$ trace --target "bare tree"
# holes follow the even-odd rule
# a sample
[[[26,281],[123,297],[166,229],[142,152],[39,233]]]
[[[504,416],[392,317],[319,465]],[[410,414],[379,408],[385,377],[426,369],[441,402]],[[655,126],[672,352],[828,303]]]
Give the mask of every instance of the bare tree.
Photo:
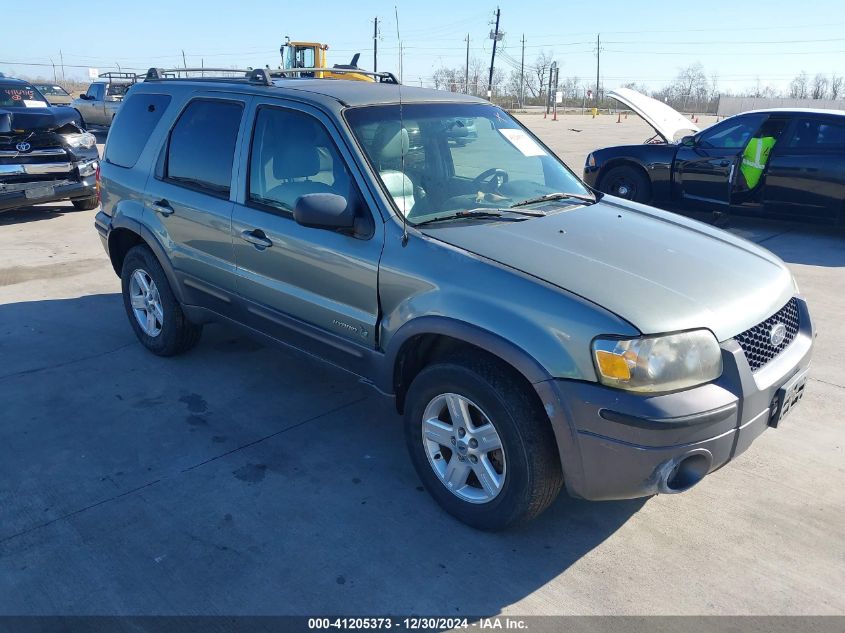
[[[434,71],[432,78],[435,89],[456,92],[459,90],[459,86],[463,83],[463,76],[458,81],[459,70],[442,66]]]
[[[681,103],[681,106],[684,110],[693,98],[700,102],[707,99],[709,94],[709,83],[703,67],[701,63],[698,62],[680,70],[676,78],[670,87],[670,93],[674,101]]]
[[[830,85],[830,95],[831,99],[835,100],[839,98],[843,93],[843,77],[835,74],[831,76]]]
[[[789,97],[797,99],[806,99],[808,96],[808,87],[809,81],[807,72],[803,71],[790,82],[789,91]]]
[[[646,95],[649,95],[649,91],[648,87],[644,84],[639,84],[635,82],[628,82],[621,87],[631,89]]]
[[[779,90],[773,86],[769,84],[760,92],[760,96],[766,98],[776,98],[782,96]]]
[[[827,96],[829,81],[825,76],[820,73],[814,76],[811,88],[811,98],[816,100],[825,98]]]
[[[562,80],[559,88],[563,94],[564,98],[571,99],[577,99],[580,95],[580,81],[579,77],[575,76],[573,77],[567,77]]]
[[[542,49],[536,59],[533,67],[534,75],[537,81],[536,86],[536,94],[532,92],[532,95],[541,97],[547,89],[548,75],[553,59],[552,54]]]

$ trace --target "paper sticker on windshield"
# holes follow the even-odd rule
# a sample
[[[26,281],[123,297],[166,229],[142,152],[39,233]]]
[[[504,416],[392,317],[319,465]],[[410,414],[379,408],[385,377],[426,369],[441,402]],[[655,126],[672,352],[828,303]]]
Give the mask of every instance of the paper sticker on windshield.
[[[23,99],[22,102],[25,107],[31,107],[35,108],[44,107],[44,102],[37,100],[31,100]]]
[[[547,154],[545,150],[524,131],[520,129],[500,129],[497,130],[515,147],[524,155],[529,157],[536,156],[543,156]]]

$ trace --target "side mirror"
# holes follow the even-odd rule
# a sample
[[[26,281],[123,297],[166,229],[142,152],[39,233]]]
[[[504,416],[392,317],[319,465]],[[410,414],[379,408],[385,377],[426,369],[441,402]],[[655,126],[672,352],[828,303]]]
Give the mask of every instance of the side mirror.
[[[86,93],[80,93],[79,97],[84,100],[89,100],[90,98],[88,94]]]
[[[293,214],[294,220],[299,224],[306,227],[342,231],[352,231],[356,225],[356,215],[354,205],[349,202],[342,196],[329,193],[315,193],[301,196],[295,202]]]
[[[688,135],[681,138],[681,145],[689,147],[694,147],[695,145],[695,136],[693,135]]]

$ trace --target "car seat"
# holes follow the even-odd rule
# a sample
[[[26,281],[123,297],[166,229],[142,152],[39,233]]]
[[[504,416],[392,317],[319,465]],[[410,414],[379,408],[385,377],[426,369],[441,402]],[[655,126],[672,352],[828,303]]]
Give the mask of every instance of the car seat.
[[[393,199],[398,209],[407,216],[415,204],[414,184],[402,167],[402,156],[408,152],[409,146],[409,136],[407,130],[397,121],[390,121],[379,125],[374,135],[372,155],[376,157],[377,167],[380,176],[388,192]]]

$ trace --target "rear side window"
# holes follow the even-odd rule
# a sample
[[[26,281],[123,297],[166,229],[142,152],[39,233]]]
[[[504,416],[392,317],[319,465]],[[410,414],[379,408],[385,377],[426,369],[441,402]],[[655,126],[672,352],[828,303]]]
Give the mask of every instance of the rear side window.
[[[235,147],[243,110],[243,104],[225,101],[197,100],[190,103],[182,113],[171,132],[168,146],[165,173],[167,179],[186,186],[200,189],[220,196],[229,197]]]
[[[119,117],[115,125],[110,132],[105,154],[105,162],[129,169],[135,165],[153,130],[169,105],[171,100],[171,95],[135,93],[122,104]]]
[[[845,145],[845,122],[841,123],[822,120],[809,120],[805,119],[797,121],[794,132],[789,144],[790,147],[806,149],[812,148],[825,149],[842,149]]]

